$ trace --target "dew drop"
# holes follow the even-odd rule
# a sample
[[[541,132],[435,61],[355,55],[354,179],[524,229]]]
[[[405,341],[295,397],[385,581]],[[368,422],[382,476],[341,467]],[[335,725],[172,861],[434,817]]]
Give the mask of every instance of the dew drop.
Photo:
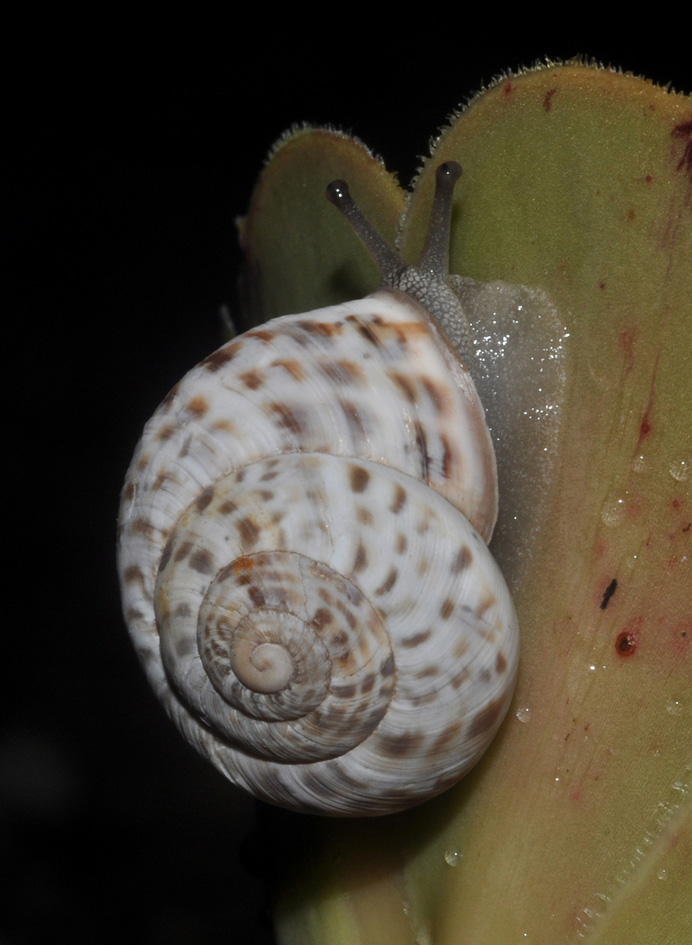
[[[639,455],[633,459],[631,466],[632,470],[638,473],[644,471],[646,464],[646,460],[643,455]]]
[[[666,704],[665,708],[668,714],[675,716],[680,716],[683,711],[683,707],[681,703],[677,700],[669,700]]]
[[[663,880],[667,879],[668,875],[666,868],[662,868],[657,871],[657,876],[659,880]]]
[[[618,525],[624,516],[625,506],[623,497],[607,502],[603,507],[601,514],[602,521],[609,526]]]
[[[678,462],[672,463],[669,469],[671,476],[676,480],[681,482],[688,480],[690,469],[690,463],[683,459]]]
[[[516,718],[521,722],[526,724],[530,721],[531,717],[531,708],[527,706],[519,709],[516,713]]]
[[[461,853],[456,849],[449,849],[444,853],[444,858],[447,865],[453,868],[457,867],[461,861],[462,857]]]

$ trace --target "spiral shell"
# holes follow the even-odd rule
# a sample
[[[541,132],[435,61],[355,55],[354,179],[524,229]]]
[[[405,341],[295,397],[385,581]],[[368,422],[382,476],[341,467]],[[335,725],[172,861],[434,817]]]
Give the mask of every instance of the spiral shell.
[[[385,289],[359,301],[275,320],[221,347],[186,375],[149,420],[126,477],[119,524],[119,568],[126,622],[151,684],[183,735],[239,786],[274,804],[316,813],[365,816],[399,810],[445,790],[474,764],[498,728],[511,698],[518,657],[517,622],[510,596],[487,546],[497,512],[497,490],[493,450],[478,397],[469,374],[421,305],[397,290]]]

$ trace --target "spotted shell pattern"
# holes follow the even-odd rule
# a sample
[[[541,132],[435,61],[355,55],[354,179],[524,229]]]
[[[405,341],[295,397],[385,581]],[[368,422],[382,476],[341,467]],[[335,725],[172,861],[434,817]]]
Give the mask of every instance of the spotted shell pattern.
[[[224,345],[186,375],[149,420],[126,477],[119,520],[119,566],[125,619],[152,686],[185,737],[238,785],[270,803],[314,813],[355,816],[385,813],[411,806],[450,787],[477,761],[499,726],[511,698],[518,657],[517,621],[510,595],[487,546],[498,508],[494,452],[471,376],[421,305],[396,289],[383,289],[361,300],[275,320]]]

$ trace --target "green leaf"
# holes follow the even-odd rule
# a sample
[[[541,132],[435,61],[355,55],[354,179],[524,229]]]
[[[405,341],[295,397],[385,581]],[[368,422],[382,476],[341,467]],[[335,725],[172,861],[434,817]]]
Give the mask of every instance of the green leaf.
[[[451,270],[474,278],[532,285],[548,293],[568,331],[565,391],[548,488],[538,474],[518,495],[536,504],[542,524],[517,547],[504,531],[494,549],[513,587],[522,631],[521,670],[513,707],[486,757],[456,789],[416,810],[374,822],[315,824],[309,861],[286,887],[276,915],[280,943],[421,943],[478,945],[520,943],[679,943],[692,939],[692,287],[692,103],[633,76],[576,64],[546,67],[501,80],[471,103],[440,137],[416,184],[402,225],[404,255],[415,257],[423,237],[432,191],[432,170],[442,160],[454,158],[464,166],[454,223]],[[282,146],[262,176],[245,231],[263,313],[272,314],[349,297],[330,292],[345,245],[355,296],[372,287],[366,266],[357,267],[358,251],[330,206],[319,206],[329,175],[350,177],[356,197],[389,237],[404,199],[382,169],[355,144],[327,132],[306,131]],[[266,250],[292,230],[284,215],[288,205],[305,208],[283,277]],[[505,521],[519,513],[518,498],[511,492],[499,498]],[[301,149],[292,167],[280,165],[293,145]],[[499,463],[510,477],[512,457],[500,454]]]
[[[363,144],[339,132],[327,129],[303,128],[288,134],[276,146],[256,186],[246,218],[240,222],[240,240],[245,259],[246,316],[250,322],[257,323],[279,315],[305,311],[364,295],[379,285],[376,267],[334,207],[325,200],[325,189],[333,179],[347,179],[354,197],[386,238],[393,239],[403,210],[405,196],[394,178]]]

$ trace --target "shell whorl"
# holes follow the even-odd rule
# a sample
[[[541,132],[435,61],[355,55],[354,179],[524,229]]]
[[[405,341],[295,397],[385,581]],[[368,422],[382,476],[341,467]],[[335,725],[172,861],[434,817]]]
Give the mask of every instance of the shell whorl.
[[[355,302],[277,319],[223,346],[186,374],[148,422],[126,477],[119,519],[119,569],[126,622],[151,683],[183,735],[238,785],[277,805],[318,813],[364,816],[402,809],[445,790],[474,764],[498,728],[511,697],[518,658],[517,621],[509,594],[487,547],[498,507],[494,454],[478,396],[469,374],[420,305],[394,288]]]

